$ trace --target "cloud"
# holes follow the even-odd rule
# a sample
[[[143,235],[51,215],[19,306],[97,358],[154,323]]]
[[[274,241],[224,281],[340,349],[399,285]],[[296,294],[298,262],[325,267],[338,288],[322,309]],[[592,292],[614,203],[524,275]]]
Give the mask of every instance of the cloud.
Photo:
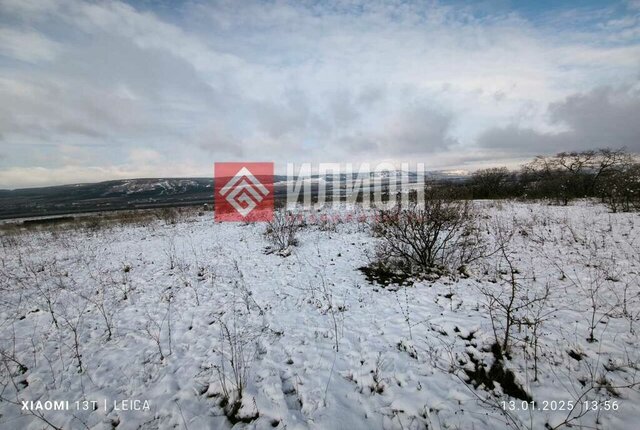
[[[629,83],[638,81],[640,48],[635,32],[638,17],[631,9],[571,10],[547,20],[534,20],[520,13],[484,8],[480,14],[473,6],[453,7],[438,3],[369,1],[365,2],[227,1],[175,3],[162,10],[153,3],[135,5],[119,2],[0,0],[0,152],[7,154],[1,165],[13,174],[1,176],[0,188],[53,180],[56,171],[73,183],[74,165],[78,180],[87,180],[94,171],[96,181],[108,174],[154,174],[131,166],[132,154],[162,154],[146,167],[160,176],[190,168],[195,172],[209,172],[212,162],[236,159],[288,161],[371,161],[390,158],[432,161],[436,167],[457,166],[493,159],[497,162],[523,156],[529,147],[541,152],[582,147],[606,139],[632,143],[636,125],[624,126],[638,97]]]
[[[192,164],[187,164],[168,166],[140,166],[125,164],[125,165],[98,167],[100,166],[79,166],[71,165],[52,168],[36,167],[11,167],[0,171],[0,184],[11,184],[18,183],[22,187],[42,187],[46,186],[103,181],[115,179],[166,177],[183,177],[206,176],[211,175],[212,169],[204,170]],[[10,185],[3,188],[12,189]]]
[[[457,142],[449,136],[453,119],[451,115],[423,105],[416,105],[402,109],[392,114],[385,115],[385,120],[369,129],[344,136],[342,140],[352,155],[363,156],[370,155],[379,157],[383,156],[396,157],[433,154],[438,151],[444,151]]]
[[[49,15],[59,9],[62,4],[66,3],[66,0],[0,0],[0,10],[4,15],[17,17],[26,21],[35,23],[37,22],[41,22],[42,18]]]
[[[627,3],[628,7],[635,10],[640,10],[640,0],[628,0]]]
[[[607,86],[596,88],[588,92],[570,95],[561,101],[549,104],[547,111],[550,123],[566,129],[559,132],[543,132],[513,124],[505,127],[493,128],[482,134],[478,140],[479,146],[492,149],[509,150],[514,153],[530,155],[564,151],[603,148],[618,148],[625,147],[631,151],[640,153],[640,123],[637,116],[640,111],[640,86],[627,85],[616,87]]]
[[[62,46],[39,33],[32,31],[23,31],[7,28],[0,28],[0,55],[8,56],[21,61],[36,63],[43,61],[52,61],[63,50]]]

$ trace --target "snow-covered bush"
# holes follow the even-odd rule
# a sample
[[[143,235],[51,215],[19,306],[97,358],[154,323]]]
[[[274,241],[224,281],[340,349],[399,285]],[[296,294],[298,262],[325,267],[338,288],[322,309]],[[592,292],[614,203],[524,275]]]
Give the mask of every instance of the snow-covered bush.
[[[416,273],[450,271],[456,269],[464,272],[464,265],[482,256],[483,244],[476,225],[478,214],[469,201],[454,201],[434,198],[426,200],[423,207],[416,205],[405,207],[398,206],[390,210],[380,211],[372,226],[373,234],[380,238],[377,250],[377,263],[388,268],[412,274]]]

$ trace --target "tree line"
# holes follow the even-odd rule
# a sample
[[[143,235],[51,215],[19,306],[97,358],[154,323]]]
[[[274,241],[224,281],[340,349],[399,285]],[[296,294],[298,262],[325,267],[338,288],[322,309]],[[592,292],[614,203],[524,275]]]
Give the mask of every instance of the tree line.
[[[607,205],[612,212],[640,210],[640,158],[624,149],[598,149],[578,152],[562,152],[552,156],[538,156],[515,171],[502,167],[482,169],[473,173],[469,181],[456,185],[448,184],[447,188],[461,197],[480,199],[519,198],[524,199],[549,199],[558,204],[566,205],[572,200],[578,198],[597,198]]]

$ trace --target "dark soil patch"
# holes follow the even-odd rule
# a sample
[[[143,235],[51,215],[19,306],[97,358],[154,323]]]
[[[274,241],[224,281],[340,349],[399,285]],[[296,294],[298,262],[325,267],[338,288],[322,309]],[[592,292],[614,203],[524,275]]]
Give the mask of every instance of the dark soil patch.
[[[474,370],[464,370],[468,377],[468,381],[476,388],[483,384],[490,391],[495,388],[494,382],[498,382],[504,393],[512,397],[530,402],[534,399],[516,382],[515,376],[511,370],[505,369],[503,365],[501,348],[498,344],[494,344],[491,349],[495,359],[493,364],[487,372],[486,364],[482,362],[473,355],[469,355],[469,358],[474,365]]]
[[[569,356],[574,359],[578,361],[581,361],[586,355],[582,353],[573,350],[569,350],[568,353]]]
[[[376,283],[384,287],[394,284],[408,286],[413,285],[413,281],[411,275],[401,272],[394,271],[378,265],[374,265],[370,266],[364,266],[357,269],[363,272],[368,282],[372,284]]]
[[[241,422],[244,423],[249,423],[253,421],[259,417],[259,414],[256,410],[255,414],[248,416],[240,416],[239,412],[242,405],[242,400],[237,400],[233,402],[229,402],[229,399],[224,396],[220,403],[220,405],[223,409],[225,415],[232,424],[234,425]]]
[[[461,331],[457,326],[454,328],[454,332],[456,332],[460,338],[469,342],[471,342],[475,337],[475,331],[470,332],[467,336],[463,336],[461,333]]]

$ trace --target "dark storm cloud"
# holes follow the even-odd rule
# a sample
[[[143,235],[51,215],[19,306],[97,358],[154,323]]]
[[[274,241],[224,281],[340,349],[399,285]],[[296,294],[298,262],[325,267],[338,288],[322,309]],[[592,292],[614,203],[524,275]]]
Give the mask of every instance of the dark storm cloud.
[[[546,154],[555,152],[609,147],[614,148],[624,147],[633,152],[640,152],[640,91],[637,86],[626,85],[618,87],[605,86],[594,89],[588,92],[571,95],[560,101],[549,105],[547,111],[550,123],[567,129],[559,132],[542,132],[529,128],[512,125],[505,127],[489,129],[479,137],[478,142],[481,147],[499,150],[506,150],[524,155]]]

